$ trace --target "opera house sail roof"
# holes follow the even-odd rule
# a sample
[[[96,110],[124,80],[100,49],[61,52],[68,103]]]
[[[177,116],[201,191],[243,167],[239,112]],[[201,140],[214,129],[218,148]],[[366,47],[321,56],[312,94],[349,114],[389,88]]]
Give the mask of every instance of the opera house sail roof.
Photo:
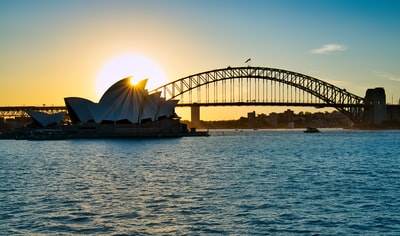
[[[30,115],[32,117],[33,121],[38,123],[39,124],[44,127],[45,126],[61,123],[66,113],[65,112],[61,112],[53,114],[50,114],[38,111],[31,110],[27,110],[26,113]]]
[[[161,92],[149,94],[146,88],[147,79],[142,80],[138,84],[134,85],[130,83],[131,78],[127,77],[115,83],[103,94],[98,103],[93,102],[84,98],[74,97],[70,97],[64,98],[71,121],[74,124],[94,122],[98,124],[107,123],[121,123],[140,124],[141,122],[150,120],[155,121],[163,117],[171,118],[176,116],[174,109],[178,101],[179,100],[169,100],[167,101],[161,97]]]

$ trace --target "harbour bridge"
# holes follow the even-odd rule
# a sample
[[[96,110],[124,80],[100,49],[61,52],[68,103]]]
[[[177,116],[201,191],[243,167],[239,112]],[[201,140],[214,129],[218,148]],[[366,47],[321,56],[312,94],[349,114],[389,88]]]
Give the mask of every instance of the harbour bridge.
[[[328,107],[332,107],[341,112],[354,122],[360,122],[362,118],[364,106],[364,99],[345,90],[336,86],[316,78],[295,72],[281,69],[262,67],[230,67],[203,72],[185,77],[166,84],[153,91],[161,91],[163,95],[167,100],[174,99],[180,99],[177,106],[186,107],[192,107],[192,119],[199,120],[199,106],[292,106],[315,107],[319,108]]]
[[[163,85],[150,92],[161,91],[166,100],[179,99],[178,107],[192,107],[192,122],[194,113],[195,119],[199,119],[200,114],[198,109],[202,106],[279,106],[328,107],[336,108],[354,122],[360,122],[362,119],[363,111],[365,107],[364,98],[360,97],[334,85],[313,77],[299,73],[281,69],[262,67],[230,67],[203,72],[188,76]],[[66,111],[66,108],[58,106],[28,107],[20,106],[22,107],[0,107],[0,117],[15,116],[26,116],[24,111],[29,109],[53,113],[53,112]]]

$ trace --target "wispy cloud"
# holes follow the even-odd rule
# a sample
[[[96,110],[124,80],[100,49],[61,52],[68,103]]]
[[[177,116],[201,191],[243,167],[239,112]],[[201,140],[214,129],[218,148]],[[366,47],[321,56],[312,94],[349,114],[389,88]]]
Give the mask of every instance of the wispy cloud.
[[[398,82],[400,82],[400,76],[391,74],[389,73],[378,71],[374,71],[374,73],[376,76],[381,78],[387,80]]]
[[[336,44],[324,44],[326,45],[322,45],[320,48],[312,49],[310,52],[314,54],[328,54],[339,51],[345,51],[347,49],[344,45]]]
[[[334,85],[344,84],[346,81],[340,80],[332,80],[329,79],[325,80],[325,81]]]

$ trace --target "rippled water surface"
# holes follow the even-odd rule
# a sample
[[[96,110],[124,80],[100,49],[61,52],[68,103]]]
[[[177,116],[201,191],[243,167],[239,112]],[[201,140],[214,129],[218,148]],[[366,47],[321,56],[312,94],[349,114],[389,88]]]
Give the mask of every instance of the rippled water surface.
[[[258,131],[212,131],[210,137],[188,137],[177,139],[30,141],[0,140],[0,235],[54,234],[65,235],[73,234],[86,235],[155,235],[185,234],[196,235],[219,234],[255,235],[260,234],[324,235],[329,234],[400,235],[400,131],[360,131],[326,130],[321,133],[305,134],[300,131]]]

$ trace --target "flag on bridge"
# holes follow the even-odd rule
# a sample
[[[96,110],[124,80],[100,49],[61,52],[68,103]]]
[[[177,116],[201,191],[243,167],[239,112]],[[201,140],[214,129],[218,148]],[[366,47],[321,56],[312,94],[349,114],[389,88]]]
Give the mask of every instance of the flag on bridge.
[[[251,61],[251,58],[249,58],[244,62],[247,63]]]

